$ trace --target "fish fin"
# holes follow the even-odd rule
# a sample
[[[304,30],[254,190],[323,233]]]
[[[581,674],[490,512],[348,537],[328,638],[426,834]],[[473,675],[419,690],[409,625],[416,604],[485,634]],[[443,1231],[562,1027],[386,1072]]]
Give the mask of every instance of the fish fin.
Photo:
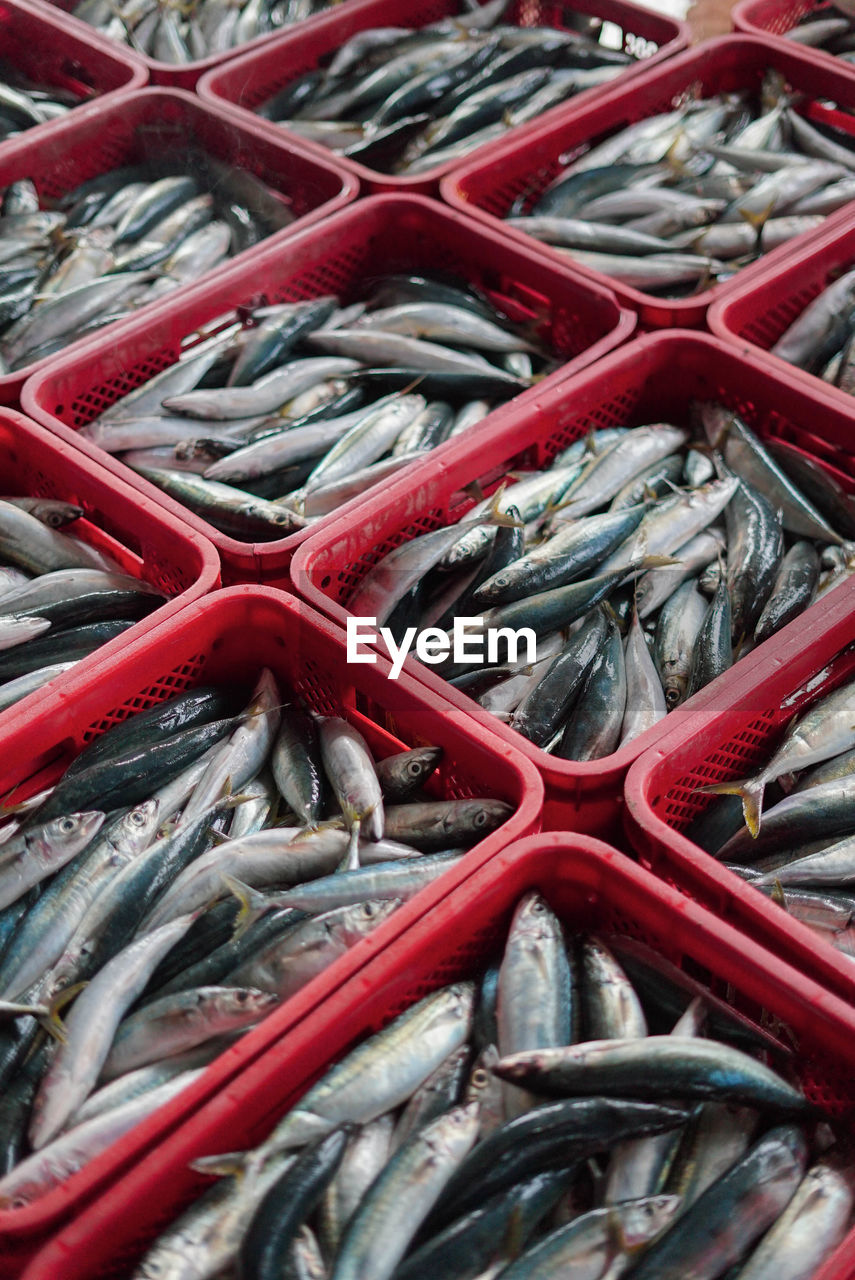
[[[65,1025],[59,1015],[61,1010],[67,1005],[87,986],[89,982],[80,982],[71,985],[56,994],[49,1002],[44,1014],[37,1017],[44,1030],[61,1044],[67,1043],[67,1033]]]
[[[765,784],[754,779],[744,779],[712,784],[698,788],[700,793],[714,795],[735,795],[741,797],[745,822],[751,835],[756,838],[760,830],[762,810],[762,803]]]
[[[232,895],[238,900],[240,907],[235,923],[232,941],[238,940],[257,919],[272,907],[270,901],[255,889],[236,878],[224,873],[221,878],[224,884]]]
[[[786,911],[788,910],[784,890],[780,880],[776,878],[770,895],[771,900],[775,902]]]
[[[526,1235],[522,1207],[518,1203],[510,1213],[503,1234],[500,1258],[512,1261],[522,1254],[525,1244]]]
[[[336,869],[337,873],[360,869],[359,855],[359,842],[361,826],[361,819],[358,815],[353,821],[351,828],[347,847],[344,856]]]
[[[489,1044],[483,1050],[481,1056],[481,1063],[485,1069],[492,1071],[495,1065],[499,1063],[500,1057],[498,1050],[495,1044]]]
[[[230,837],[225,833],[213,829],[209,831],[209,838],[213,846],[218,846],[229,842]]]
[[[229,1152],[217,1155],[201,1157],[190,1162],[189,1167],[194,1171],[206,1174],[219,1176],[242,1175],[246,1170],[249,1152]]]
[[[775,202],[773,198],[763,211],[755,213],[747,209],[738,209],[740,215],[752,228],[755,232],[757,237],[757,249],[759,252],[763,228],[773,211]]]
[[[507,487],[503,483],[493,494],[489,500],[488,509],[480,523],[486,523],[511,528],[524,528],[524,522],[500,510],[499,505]]]
[[[463,492],[477,503],[484,501],[484,494],[480,483],[477,479],[464,486]]]
[[[681,144],[689,143],[690,146],[694,146],[687,134],[681,128],[663,157],[663,162],[675,173],[681,177],[692,176],[688,168],[679,158],[677,152]]]
[[[668,567],[679,565],[683,563],[680,559],[672,556],[654,555],[647,555],[642,558],[639,565],[639,570],[644,570]]]
[[[220,803],[228,809],[233,809],[243,804],[257,799],[259,797],[248,794],[235,793],[230,795],[225,795],[222,799]]]

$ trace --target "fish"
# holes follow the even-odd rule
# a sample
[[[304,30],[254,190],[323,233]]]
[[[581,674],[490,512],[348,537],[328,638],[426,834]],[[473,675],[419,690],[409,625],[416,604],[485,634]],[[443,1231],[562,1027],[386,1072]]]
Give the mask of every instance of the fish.
[[[848,683],[821,698],[793,721],[780,744],[764,767],[752,778],[708,785],[706,789],[710,794],[739,796],[742,800],[745,823],[753,837],[758,834],[761,825],[763,797],[766,786],[784,775],[827,760],[855,745],[855,686]]]
[[[119,722],[90,741],[70,762],[53,786],[0,814],[0,915],[3,951],[0,960],[0,1074],[18,1122],[2,1113],[4,1194],[13,1203],[35,1200],[195,1079],[198,1070],[360,942],[370,939],[406,900],[509,818],[514,806],[490,796],[455,800],[433,776],[443,754],[438,746],[413,747],[383,736],[388,765],[381,769],[378,750],[343,716],[316,714],[264,667],[248,691],[240,684],[194,685]],[[461,1047],[457,1016],[467,1025],[472,999],[466,987],[437,1014],[438,1062]],[[354,843],[344,821],[352,802],[363,816],[356,871],[341,870]],[[371,827],[372,804],[382,816],[385,785],[390,829],[413,838],[406,844]],[[286,891],[305,891],[317,880],[308,913],[288,908]],[[102,809],[73,804],[98,793]],[[434,1022],[430,1014],[422,1027],[429,1038]]]
[[[417,174],[468,154],[482,143],[499,137],[546,109],[594,86],[609,83],[637,60],[635,53],[615,50],[599,40],[598,35],[542,24],[522,28],[505,13],[507,6],[496,2],[479,6],[460,4],[459,11],[422,27],[370,27],[356,33],[301,75],[283,77],[254,109],[265,118],[385,173]]]
[[[54,197],[40,190],[32,208],[0,217],[0,238],[25,236],[27,247],[20,261],[28,263],[27,280],[0,272],[0,352],[7,372],[25,368],[152,300],[195,278],[294,220],[284,198],[268,190],[260,179],[248,178],[195,147],[181,157],[180,165],[166,153],[141,158],[140,163],[104,172]],[[13,183],[6,193],[13,209],[20,183]]]
[[[654,421],[582,436],[535,470],[508,469],[488,498],[471,485],[463,492],[479,499],[452,522],[420,534],[414,528],[385,555],[364,557],[344,606],[352,616],[377,619],[399,670],[420,630],[434,628],[448,639],[448,648],[434,657],[417,648],[416,658],[542,750],[571,759],[602,759],[662,720],[662,716],[725,672],[753,642],[766,602],[776,596],[759,634],[765,638],[803,614],[823,588],[810,566],[848,544],[826,514],[783,469],[760,434],[720,402],[689,406],[690,426]],[[458,662],[452,651],[461,627],[473,642]],[[521,657],[521,638],[530,632],[541,647]],[[703,424],[709,442],[691,440],[692,429]],[[734,470],[722,454],[731,439],[739,446],[729,453]],[[796,536],[807,527],[815,537]],[[683,476],[691,457],[691,479]]]
[[[486,1001],[497,983],[488,953],[465,967],[467,977],[412,1000],[402,1013],[390,1009],[379,1029],[366,1027],[342,1055],[327,1062],[307,1090],[268,1120],[268,1133],[251,1150],[196,1157],[193,1167],[222,1179],[153,1240],[133,1276],[149,1280],[166,1257],[205,1272],[230,1266],[261,1280],[272,1280],[300,1238],[305,1258],[323,1257],[326,1274],[344,1280],[371,1276],[411,1280],[430,1271],[457,1280],[504,1273],[516,1280],[548,1280],[560,1267],[599,1280],[617,1274],[716,1274],[737,1260],[760,1280],[775,1264],[804,1279],[834,1248],[849,1224],[854,1186],[851,1151],[815,1133],[818,1112],[794,1084],[729,1042],[738,1022],[716,1020],[718,1039],[706,1039],[704,997],[691,1001],[670,1037],[646,1034],[656,1004],[635,988],[615,957],[636,944],[628,937],[581,934],[548,897],[527,889],[503,914],[498,939],[507,963],[537,966],[537,955],[526,956],[523,937],[541,914],[573,951],[580,944],[590,953],[589,982],[598,991],[620,974],[620,989],[635,1007],[636,1037],[531,1051],[514,1057],[611,1055],[613,1061],[631,1044],[635,1064],[611,1097],[587,1092],[543,1102],[495,1127],[480,1128],[483,1082],[461,1095],[462,1065],[490,1031],[474,1011],[476,979]],[[590,1161],[626,1150],[626,1144],[659,1143],[681,1152],[663,1167],[660,1188],[591,1207]],[[479,1055],[473,1075],[508,1075],[495,1051]],[[547,995],[552,971],[561,990],[565,979],[549,960],[537,979]],[[400,1115],[424,1117],[392,1140]],[[609,1008],[617,1019],[622,999],[617,990]],[[743,1106],[727,1100],[737,1094],[751,1095]],[[246,1186],[257,1188],[250,1201],[240,1199]],[[638,1089],[658,1097],[640,1101]]]
[[[474,285],[454,285],[420,276],[391,276],[366,281],[366,299],[346,308],[344,299],[329,294],[265,307],[244,306],[200,332],[186,335],[186,351],[175,363],[103,409],[80,429],[83,438],[111,455],[221,531],[242,540],[272,541],[306,528],[411,465],[460,431],[471,430],[495,407],[559,366],[562,357],[552,351],[546,316],[514,323]],[[526,360],[519,375],[508,371],[504,361]]]
[[[593,142],[583,142],[568,157],[556,156],[550,172],[532,175],[519,195],[502,194],[497,211],[507,225],[565,257],[622,284],[665,298],[696,297],[781,245],[792,243],[820,227],[826,216],[853,199],[851,177],[855,162],[852,134],[829,112],[822,112],[818,122],[795,109],[781,77],[769,72],[760,87],[690,98],[675,109],[648,116]],[[847,330],[843,315],[837,327]]]

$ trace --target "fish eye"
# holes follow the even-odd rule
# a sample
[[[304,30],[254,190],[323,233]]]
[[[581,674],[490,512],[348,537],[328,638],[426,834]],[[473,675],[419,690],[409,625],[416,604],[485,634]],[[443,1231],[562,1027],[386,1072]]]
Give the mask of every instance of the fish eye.
[[[484,1068],[479,1067],[472,1072],[471,1081],[472,1085],[478,1088],[485,1087],[488,1082],[488,1074]]]
[[[370,903],[365,903],[363,906],[363,913],[366,918],[373,918],[376,914],[376,907]]]
[[[665,697],[666,703],[669,707],[673,707],[677,705],[680,699],[680,694],[678,690],[672,686],[665,691]]]
[[[132,823],[141,827],[145,822],[145,815],[139,811],[135,811],[130,815]]]
[[[477,827],[482,827],[486,825],[488,820],[488,814],[482,809],[477,812],[474,819],[474,825]]]
[[[75,830],[77,824],[73,818],[67,816],[61,819],[59,823],[59,830],[63,833],[70,833]]]
[[[413,778],[418,777],[421,771],[421,766],[419,762],[415,760],[409,762],[407,769],[409,776]]]

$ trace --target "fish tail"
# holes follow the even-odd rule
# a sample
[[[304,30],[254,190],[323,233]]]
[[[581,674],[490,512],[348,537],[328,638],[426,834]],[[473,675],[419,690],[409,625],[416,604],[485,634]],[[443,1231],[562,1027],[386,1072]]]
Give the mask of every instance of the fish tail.
[[[59,992],[51,998],[43,1012],[37,1016],[40,1024],[47,1033],[61,1044],[67,1043],[67,1033],[65,1025],[60,1016],[60,1011],[67,1005],[87,986],[89,982],[79,982],[68,987]]]
[[[236,919],[231,941],[235,941],[242,937],[251,925],[270,909],[270,900],[253,888],[238,879],[227,874],[222,874],[222,880],[229,891],[238,901],[241,906]]]
[[[754,779],[745,779],[707,785],[698,789],[704,794],[719,795],[735,795],[741,797],[745,822],[752,837],[756,838],[760,829],[765,782]]]
[[[343,872],[358,869],[360,865],[359,858],[359,842],[361,826],[361,816],[356,816],[353,820],[346,852],[336,871]]]
[[[520,519],[502,511],[499,505],[506,489],[506,485],[502,484],[494,493],[489,500],[489,505],[482,522],[508,528],[524,528],[524,522]]]
[[[748,209],[739,209],[740,215],[752,228],[755,232],[759,243],[763,229],[773,210],[775,202],[773,198],[766,208],[758,213],[755,213]]]
[[[685,132],[681,129],[677,134],[664,156],[664,161],[674,173],[681,177],[692,176],[690,171],[678,155],[679,148],[691,142]]]

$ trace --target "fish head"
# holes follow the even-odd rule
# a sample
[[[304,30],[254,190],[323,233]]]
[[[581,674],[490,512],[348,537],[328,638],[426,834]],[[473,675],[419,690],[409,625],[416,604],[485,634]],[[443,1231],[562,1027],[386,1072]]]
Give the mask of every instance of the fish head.
[[[489,604],[499,602],[505,592],[512,584],[514,580],[513,574],[506,570],[503,570],[494,575],[478,587],[472,596],[477,604]]]
[[[482,1105],[501,1088],[497,1078],[493,1073],[492,1068],[499,1060],[499,1055],[496,1046],[491,1044],[485,1047],[476,1060],[469,1074],[465,1095],[466,1101],[477,1101]]]
[[[414,785],[424,780],[434,772],[443,754],[443,749],[439,747],[428,747],[412,751],[402,763],[402,780]]]
[[[104,821],[105,815],[102,811],[93,810],[66,814],[48,823],[43,834],[44,843],[51,848],[82,850],[97,833]]]
[[[262,991],[254,988],[234,988],[223,992],[216,998],[217,1012],[226,1017],[239,1017],[243,1020],[244,1016],[254,1016],[260,1018],[264,1016],[281,1003],[278,993]]]
[[[665,677],[663,681],[663,690],[667,708],[671,710],[681,703],[685,697],[687,685],[687,678],[679,675],[672,674]]]
[[[402,903],[400,899],[393,899],[386,901],[367,901],[352,905],[343,910],[341,917],[334,927],[334,932],[339,934],[347,947],[352,946],[371,933],[387,920]]]
[[[515,911],[511,927],[511,933],[515,935],[526,934],[539,938],[543,935],[552,918],[552,914],[546,902],[537,891],[531,891],[523,896],[519,902]]]
[[[632,1253],[645,1247],[658,1237],[671,1225],[682,1203],[682,1197],[678,1195],[659,1195],[628,1202],[615,1206],[616,1229],[623,1251]]]
[[[160,801],[156,798],[150,798],[132,809],[122,820],[120,831],[120,839],[135,852],[141,852],[153,839],[158,828],[159,821]]]
[[[467,831],[474,836],[481,837],[495,830],[512,815],[514,810],[512,805],[496,799],[485,799],[470,802],[463,823]]]

